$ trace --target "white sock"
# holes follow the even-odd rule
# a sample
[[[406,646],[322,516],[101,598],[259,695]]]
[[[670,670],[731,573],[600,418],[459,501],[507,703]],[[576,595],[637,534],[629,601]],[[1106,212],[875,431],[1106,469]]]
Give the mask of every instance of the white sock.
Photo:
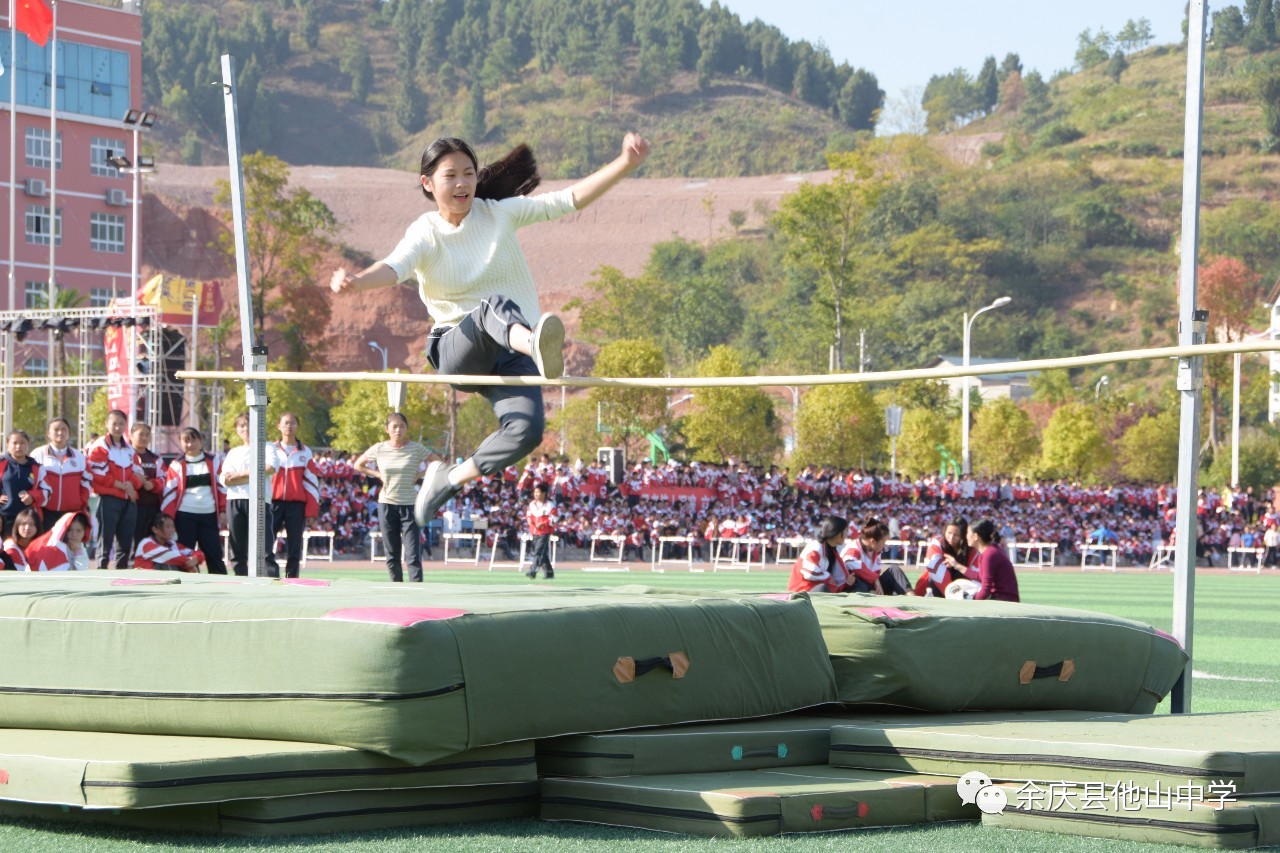
[[[461,465],[455,465],[447,470],[447,474],[448,482],[453,486],[459,486],[463,484],[463,481],[460,475]]]

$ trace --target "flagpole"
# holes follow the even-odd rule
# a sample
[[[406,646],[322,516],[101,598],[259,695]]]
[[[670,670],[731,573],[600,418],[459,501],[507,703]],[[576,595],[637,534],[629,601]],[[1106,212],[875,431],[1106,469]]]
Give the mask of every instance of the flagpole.
[[[7,71],[9,78],[9,141],[10,145],[9,180],[8,287],[8,297],[7,310],[13,311],[17,309],[16,298],[16,274],[15,263],[16,241],[16,49],[17,42],[16,0],[9,0],[8,13],[10,28],[10,65]],[[3,391],[4,423],[0,425],[6,435],[13,429],[13,386],[7,380]],[[4,349],[4,378],[8,380],[14,373],[15,349],[14,336],[6,333]]]
[[[49,251],[49,276],[47,294],[47,308],[53,310],[57,301],[56,262],[56,248],[59,232],[57,216],[57,173],[58,157],[57,134],[57,28],[58,0],[51,0],[52,16],[50,110],[50,140]],[[50,379],[54,377],[55,361],[55,331],[49,330],[47,361]],[[54,387],[49,386],[46,403],[48,420],[63,413],[54,411]],[[56,365],[60,375],[62,370],[61,365]]]

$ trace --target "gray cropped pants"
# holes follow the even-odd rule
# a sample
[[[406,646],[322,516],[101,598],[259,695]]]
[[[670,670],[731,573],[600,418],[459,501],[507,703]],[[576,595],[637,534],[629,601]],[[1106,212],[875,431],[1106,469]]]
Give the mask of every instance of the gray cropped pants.
[[[532,358],[510,350],[509,332],[512,325],[534,326],[523,316],[518,305],[502,295],[491,295],[482,300],[481,304],[454,326],[438,326],[432,329],[427,344],[427,361],[442,374],[538,376],[538,370]],[[458,390],[482,395],[489,401],[499,422],[499,429],[484,440],[471,457],[483,475],[492,475],[530,454],[541,443],[545,425],[545,415],[541,388],[506,386],[459,386]]]

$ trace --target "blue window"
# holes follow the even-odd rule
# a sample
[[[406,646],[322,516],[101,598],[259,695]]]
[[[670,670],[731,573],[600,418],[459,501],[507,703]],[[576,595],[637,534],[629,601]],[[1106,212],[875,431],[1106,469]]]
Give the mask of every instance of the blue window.
[[[59,112],[83,114],[100,118],[119,119],[129,108],[130,75],[129,56],[126,52],[59,39],[57,43],[58,55],[57,106]],[[7,71],[16,74],[17,101],[20,105],[48,109],[50,105],[51,72],[50,53],[53,42],[43,47],[33,44],[23,33],[17,36],[17,63],[11,62],[9,38],[0,38],[0,57]]]

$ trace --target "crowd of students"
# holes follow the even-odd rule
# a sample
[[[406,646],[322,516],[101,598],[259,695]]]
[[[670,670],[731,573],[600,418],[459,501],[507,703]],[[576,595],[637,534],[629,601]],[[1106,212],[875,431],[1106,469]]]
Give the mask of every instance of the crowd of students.
[[[883,520],[886,541],[904,540],[909,561],[954,518],[990,519],[1007,548],[1017,543],[1044,542],[1056,545],[1060,561],[1075,561],[1090,543],[1114,545],[1122,562],[1145,565],[1171,536],[1176,508],[1173,487],[1132,484],[1088,486],[1062,481],[928,476],[912,480],[855,470],[807,467],[794,474],[778,466],[763,468],[734,463],[637,463],[615,484],[603,462],[555,462],[545,455],[467,484],[445,507],[447,523],[487,530],[487,541],[514,553],[520,536],[529,532],[527,510],[536,483],[545,483],[556,510],[549,525],[562,544],[587,550],[593,538],[608,536],[607,551],[620,536],[626,558],[646,559],[659,536],[687,537],[695,559],[707,559],[714,539],[751,537],[769,543],[812,539],[824,517]],[[128,429],[123,413],[111,412],[103,433],[82,452],[71,446],[68,422],[58,417],[48,424],[45,444],[33,449],[28,433],[10,432],[0,464],[0,517],[8,564],[38,568],[161,566],[190,568],[193,558],[215,574],[227,571],[219,528],[228,529],[232,571],[246,574],[249,458],[247,415],[236,420],[242,444],[213,457],[196,429],[181,431],[182,455],[167,463],[150,450],[151,430],[141,422]],[[287,413],[277,423],[279,439],[268,444],[264,498],[271,501],[266,547],[269,574],[280,572],[274,553],[281,534],[287,577],[299,575],[305,530],[329,532],[337,553],[354,554],[370,548],[370,533],[378,529],[380,480],[342,453],[316,452],[297,441],[297,418]],[[1221,562],[1228,547],[1265,547],[1268,564],[1280,564],[1280,511],[1248,490],[1201,490],[1198,500],[1197,552],[1212,565]],[[431,557],[431,537],[422,542]]]
[[[65,418],[52,419],[45,430],[48,443],[31,450],[31,436],[21,429],[9,432],[0,465],[0,534],[4,569],[40,571],[97,568],[171,569],[226,574],[221,531],[228,522],[233,568],[237,574],[247,574],[247,414],[237,420],[237,429],[246,445],[220,458],[206,451],[203,434],[190,426],[178,432],[182,453],[167,462],[150,450],[151,430],[144,422],[128,427],[124,412],[111,411],[105,420],[105,432],[82,451],[69,445],[70,428]],[[277,529],[286,532],[286,576],[299,576],[305,521],[318,515],[319,479],[312,451],[296,440],[297,418],[287,413],[279,420],[280,440],[267,445],[268,490],[272,508],[268,534],[272,546]],[[279,566],[268,548],[268,574],[279,574]]]

